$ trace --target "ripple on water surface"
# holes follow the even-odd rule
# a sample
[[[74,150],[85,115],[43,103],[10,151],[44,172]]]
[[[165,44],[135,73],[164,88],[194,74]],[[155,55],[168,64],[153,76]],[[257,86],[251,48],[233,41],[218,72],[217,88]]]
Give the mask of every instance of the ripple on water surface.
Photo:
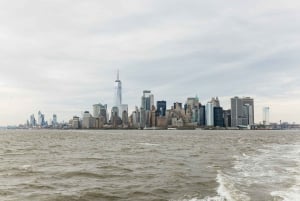
[[[198,201],[265,200],[283,200],[294,201],[299,200],[299,171],[300,137],[298,132],[252,131],[58,131],[33,130],[29,131],[0,131],[0,139],[2,148],[0,152],[1,161],[0,168],[0,200],[31,200],[35,201],[56,200],[78,201],[91,200],[149,200]]]

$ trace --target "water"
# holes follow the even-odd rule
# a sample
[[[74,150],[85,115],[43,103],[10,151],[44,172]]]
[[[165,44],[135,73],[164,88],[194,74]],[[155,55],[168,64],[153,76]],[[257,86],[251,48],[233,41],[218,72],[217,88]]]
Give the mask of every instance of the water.
[[[158,200],[181,201],[262,201],[266,200],[275,201],[300,201],[300,131],[155,131],[66,131],[28,130],[26,131],[0,131],[0,200],[60,201],[121,200]]]

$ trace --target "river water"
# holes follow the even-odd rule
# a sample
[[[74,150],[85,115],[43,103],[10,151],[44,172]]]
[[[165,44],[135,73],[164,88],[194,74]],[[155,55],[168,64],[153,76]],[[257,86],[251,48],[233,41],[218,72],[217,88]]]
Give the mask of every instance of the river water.
[[[20,131],[0,131],[0,200],[41,201],[54,201],[133,200],[207,201],[283,201],[300,201],[300,131],[204,131],[200,130],[188,131],[137,131],[115,130],[83,131],[27,130]]]

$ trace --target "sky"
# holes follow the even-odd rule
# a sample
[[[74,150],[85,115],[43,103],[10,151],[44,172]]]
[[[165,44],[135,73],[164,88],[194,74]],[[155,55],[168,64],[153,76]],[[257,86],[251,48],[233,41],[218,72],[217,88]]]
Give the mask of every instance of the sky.
[[[255,99],[255,123],[262,122],[262,107],[270,106],[270,121],[275,122],[283,121],[300,123],[300,0],[257,0],[245,1],[229,0],[225,2],[220,0],[201,1],[197,0],[36,0],[0,0],[0,126],[24,124],[31,114],[37,115],[39,110],[46,115],[46,120],[50,120],[54,112],[58,117],[58,121],[67,121],[75,115],[81,115],[84,110],[92,111],[92,104],[102,103],[112,107],[114,92],[114,82],[119,68],[123,87],[123,103],[129,104],[130,112],[137,105],[139,107],[143,89],[151,90],[156,100],[166,100],[169,106],[174,102],[184,102],[189,97],[198,96],[203,105],[213,97],[218,96],[224,109],[230,109],[230,98],[234,96],[249,96]]]

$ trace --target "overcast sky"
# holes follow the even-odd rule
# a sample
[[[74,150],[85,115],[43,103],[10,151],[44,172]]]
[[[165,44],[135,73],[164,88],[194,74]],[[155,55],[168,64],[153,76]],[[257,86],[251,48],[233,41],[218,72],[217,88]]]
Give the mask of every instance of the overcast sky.
[[[46,114],[46,120],[50,119],[53,113],[57,113],[59,121],[71,119],[73,115],[80,115],[83,110],[91,110],[94,103],[106,103],[111,108],[113,101],[113,90],[117,69],[120,69],[120,77],[123,83],[123,103],[128,103],[131,111],[135,105],[139,106],[143,88],[152,90],[156,100],[167,100],[169,106],[176,101],[185,102],[186,98],[198,95],[201,102],[205,103],[214,96],[218,96],[224,109],[229,108],[230,96],[252,96],[255,100],[255,122],[262,122],[262,107],[270,105],[270,120],[276,122],[280,120],[300,123],[300,0],[253,0],[249,1],[235,0],[212,0],[208,1],[198,0],[74,0],[0,0],[0,125],[13,125],[25,122],[33,112],[36,117],[39,110]]]

